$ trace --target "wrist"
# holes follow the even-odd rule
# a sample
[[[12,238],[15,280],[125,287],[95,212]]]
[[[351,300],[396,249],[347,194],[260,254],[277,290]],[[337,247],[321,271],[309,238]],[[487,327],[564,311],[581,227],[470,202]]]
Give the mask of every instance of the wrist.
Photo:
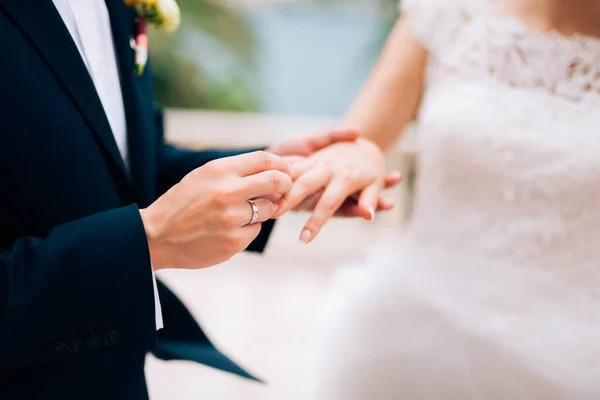
[[[166,253],[162,244],[160,232],[157,221],[151,210],[149,208],[145,209],[141,209],[140,213],[143,225],[145,230],[148,246],[152,268],[155,271],[162,269],[168,268],[168,265]]]
[[[359,137],[356,141],[359,145],[363,146],[366,148],[377,149],[381,151],[381,147],[374,141],[373,140],[363,136]]]
[[[373,154],[377,154],[378,156],[385,157],[384,152],[384,150],[374,141],[370,139],[365,137],[360,137],[362,138],[358,138],[356,142],[360,147],[368,152]]]

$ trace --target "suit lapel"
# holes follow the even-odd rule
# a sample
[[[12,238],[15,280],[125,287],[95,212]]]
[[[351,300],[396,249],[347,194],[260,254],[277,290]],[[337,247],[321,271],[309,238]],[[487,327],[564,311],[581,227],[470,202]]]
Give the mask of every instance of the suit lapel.
[[[152,140],[153,120],[153,109],[143,105],[149,103],[142,90],[142,86],[146,84],[147,76],[137,77],[133,75],[134,63],[134,53],[130,43],[134,36],[135,12],[124,4],[124,0],[105,0],[110,15],[115,49],[119,65],[122,90],[126,113],[129,149],[129,165],[138,201],[145,206],[152,200],[152,196],[154,184],[155,148],[155,144]]]
[[[127,178],[128,173],[117,147],[114,136],[93,82],[82,58],[73,40],[60,15],[54,6],[52,0],[0,0],[0,6],[21,29],[38,51],[70,97],[79,111],[83,116],[94,134],[121,176]]]

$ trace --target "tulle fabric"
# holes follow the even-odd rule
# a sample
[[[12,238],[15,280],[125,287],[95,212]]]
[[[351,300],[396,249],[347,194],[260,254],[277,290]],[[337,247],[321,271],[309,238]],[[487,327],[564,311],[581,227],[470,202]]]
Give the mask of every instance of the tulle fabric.
[[[578,287],[566,288],[560,278],[545,270],[465,257],[405,241],[396,245],[377,249],[365,263],[344,267],[339,270],[324,307],[322,323],[311,366],[311,385],[308,398],[316,400],[469,399],[479,400],[532,399],[596,399],[600,397],[600,305],[597,299]]]

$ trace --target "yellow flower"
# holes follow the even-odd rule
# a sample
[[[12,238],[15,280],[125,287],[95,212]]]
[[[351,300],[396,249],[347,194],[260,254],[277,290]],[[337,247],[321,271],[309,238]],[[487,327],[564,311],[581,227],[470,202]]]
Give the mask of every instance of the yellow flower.
[[[128,6],[145,5],[153,7],[156,5],[157,1],[158,0],[124,0],[125,4]]]
[[[136,9],[140,18],[144,18],[150,23],[167,32],[173,32],[179,27],[181,20],[180,10],[175,0],[124,0],[125,4]]]
[[[156,2],[156,8],[158,23],[158,27],[168,32],[173,32],[179,27],[181,20],[180,10],[175,0],[151,0]]]

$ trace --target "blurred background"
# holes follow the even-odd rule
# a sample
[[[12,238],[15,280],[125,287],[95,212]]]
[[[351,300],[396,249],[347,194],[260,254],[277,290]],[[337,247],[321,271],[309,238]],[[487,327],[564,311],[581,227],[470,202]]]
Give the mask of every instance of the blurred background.
[[[372,67],[397,16],[397,0],[178,0],[183,16],[182,28],[173,36],[151,31],[151,55],[158,100],[167,108],[167,136],[169,141],[188,148],[263,146],[287,135],[324,129],[333,126],[358,92]],[[360,260],[371,245],[399,229],[410,213],[410,180],[389,195],[401,203],[394,212],[382,215],[374,222],[338,220],[329,224],[316,242],[308,246],[298,245],[298,235],[308,215],[297,214],[285,216],[278,223],[266,253],[262,256],[244,254],[217,268],[199,272],[163,271],[160,276],[185,302],[219,348],[251,372],[267,381],[266,385],[248,382],[208,368],[185,362],[162,362],[150,357],[147,366],[147,377],[152,400],[203,399],[218,400],[307,399],[304,389],[309,359],[308,354],[318,321],[320,305],[326,292],[327,284],[335,269]],[[408,177],[414,169],[415,148],[408,139],[389,158],[390,168],[401,168]]]
[[[366,77],[396,16],[397,0],[315,0],[311,1],[275,0],[178,0],[183,16],[183,27],[174,35],[162,35],[158,32],[152,32],[151,48],[158,98],[168,107],[296,115],[312,115],[336,117],[344,111]]]

